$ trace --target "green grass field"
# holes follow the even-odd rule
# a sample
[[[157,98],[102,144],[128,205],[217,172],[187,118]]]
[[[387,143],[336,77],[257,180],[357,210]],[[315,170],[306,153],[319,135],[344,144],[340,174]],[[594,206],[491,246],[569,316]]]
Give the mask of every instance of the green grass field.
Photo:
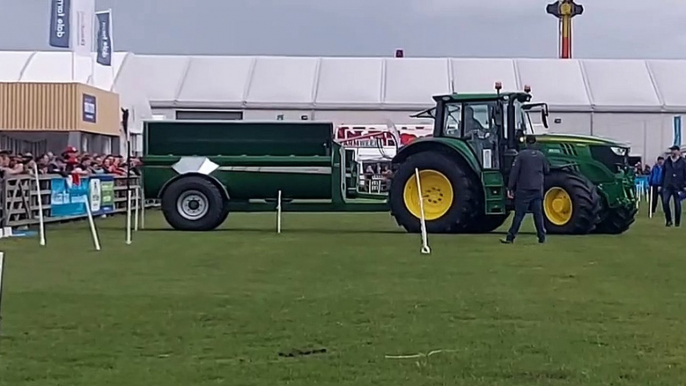
[[[419,236],[402,233],[387,214],[284,214],[284,234],[275,235],[273,214],[231,214],[223,230],[206,233],[168,232],[159,213],[148,213],[148,230],[136,233],[133,246],[124,245],[123,217],[99,221],[103,251],[94,253],[85,222],[48,227],[48,247],[39,248],[37,238],[0,240],[7,257],[0,355],[0,385],[139,386],[200,385],[535,385],[677,385],[686,382],[686,229],[664,229],[662,220],[642,217],[631,231],[623,236],[550,237],[547,245],[538,245],[533,234],[525,234],[512,246],[498,244],[499,234],[472,236],[431,236],[432,256],[419,255]],[[278,354],[326,347],[327,353],[290,357]],[[393,359],[385,356],[427,353],[433,350],[445,350],[428,357]]]

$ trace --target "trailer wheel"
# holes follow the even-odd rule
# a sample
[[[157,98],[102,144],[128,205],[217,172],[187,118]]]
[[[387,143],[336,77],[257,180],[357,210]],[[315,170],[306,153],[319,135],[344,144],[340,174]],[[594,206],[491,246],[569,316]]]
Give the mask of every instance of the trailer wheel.
[[[427,231],[431,233],[449,233],[462,228],[468,224],[473,214],[477,213],[478,193],[474,188],[469,176],[461,163],[439,153],[427,151],[413,155],[400,165],[392,181],[389,194],[389,201],[392,215],[398,224],[409,232],[416,233],[421,231],[419,202],[415,170],[419,169]]]
[[[545,191],[543,200],[544,220],[547,232],[551,234],[587,234],[593,231],[599,221],[600,205],[600,198],[594,185],[584,177],[576,173],[561,171],[557,171],[550,174],[545,180]]]
[[[639,209],[632,205],[615,208],[604,208],[601,216],[603,220],[598,224],[594,232],[600,234],[608,234],[617,235],[626,232],[635,221],[635,217]]]
[[[202,177],[196,176],[187,176],[173,182],[166,188],[162,198],[162,209],[165,219],[174,229],[188,231],[206,231],[215,229],[223,223],[228,215],[227,205],[221,192],[213,183]]]

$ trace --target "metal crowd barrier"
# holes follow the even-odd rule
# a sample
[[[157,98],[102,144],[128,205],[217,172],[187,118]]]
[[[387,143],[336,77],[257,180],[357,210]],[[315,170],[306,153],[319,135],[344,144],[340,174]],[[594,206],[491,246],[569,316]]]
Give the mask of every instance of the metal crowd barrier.
[[[36,186],[35,176],[26,175],[8,177],[2,180],[0,198],[2,202],[0,206],[0,217],[3,227],[17,227],[38,224],[38,199],[41,200],[45,222],[57,222],[85,218],[87,214],[83,202],[85,195],[88,195],[93,215],[98,216],[125,212],[127,199],[126,190],[126,178],[112,175],[96,175],[81,178],[78,185],[69,186],[66,179],[59,175],[47,175],[39,177],[40,191],[40,198]],[[139,184],[139,178],[132,175],[130,185],[134,193]],[[132,200],[134,205],[138,200]]]

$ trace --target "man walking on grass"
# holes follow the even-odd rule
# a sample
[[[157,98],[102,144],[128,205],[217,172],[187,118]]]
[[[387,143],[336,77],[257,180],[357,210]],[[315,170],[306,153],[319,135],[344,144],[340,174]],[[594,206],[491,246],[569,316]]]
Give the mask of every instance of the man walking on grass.
[[[661,181],[660,185],[662,190],[663,202],[663,209],[665,214],[666,226],[669,227],[673,225],[672,220],[672,216],[670,206],[670,202],[673,197],[674,203],[674,225],[679,227],[681,220],[681,200],[680,195],[686,187],[686,161],[681,155],[679,146],[673,146],[669,149],[671,153],[664,163]]]
[[[518,233],[522,222],[527,212],[532,211],[539,243],[545,243],[545,233],[543,215],[543,204],[544,176],[549,173],[549,164],[544,154],[536,148],[536,137],[529,134],[526,138],[527,148],[519,153],[515,158],[509,178],[508,185],[508,199],[514,199],[515,205],[515,213],[506,238],[500,241],[505,244],[513,243]]]

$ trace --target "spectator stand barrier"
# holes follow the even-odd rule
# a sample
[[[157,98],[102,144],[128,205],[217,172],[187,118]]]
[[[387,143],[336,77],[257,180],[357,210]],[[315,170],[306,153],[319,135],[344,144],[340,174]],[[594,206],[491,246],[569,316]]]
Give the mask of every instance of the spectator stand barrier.
[[[104,174],[82,177],[79,184],[69,188],[66,179],[60,175],[47,175],[41,176],[37,179],[31,175],[10,176],[2,180],[0,198],[2,202],[0,206],[0,214],[3,230],[40,224],[38,199],[41,199],[44,223],[63,222],[78,219],[86,219],[88,214],[83,200],[87,196],[93,216],[100,216],[126,212],[127,197],[126,186],[126,177]],[[133,197],[139,197],[138,193],[140,184],[138,176],[131,176],[131,188]],[[132,203],[134,210],[138,211],[140,201],[133,198]],[[40,198],[36,186],[37,182],[40,186]]]

